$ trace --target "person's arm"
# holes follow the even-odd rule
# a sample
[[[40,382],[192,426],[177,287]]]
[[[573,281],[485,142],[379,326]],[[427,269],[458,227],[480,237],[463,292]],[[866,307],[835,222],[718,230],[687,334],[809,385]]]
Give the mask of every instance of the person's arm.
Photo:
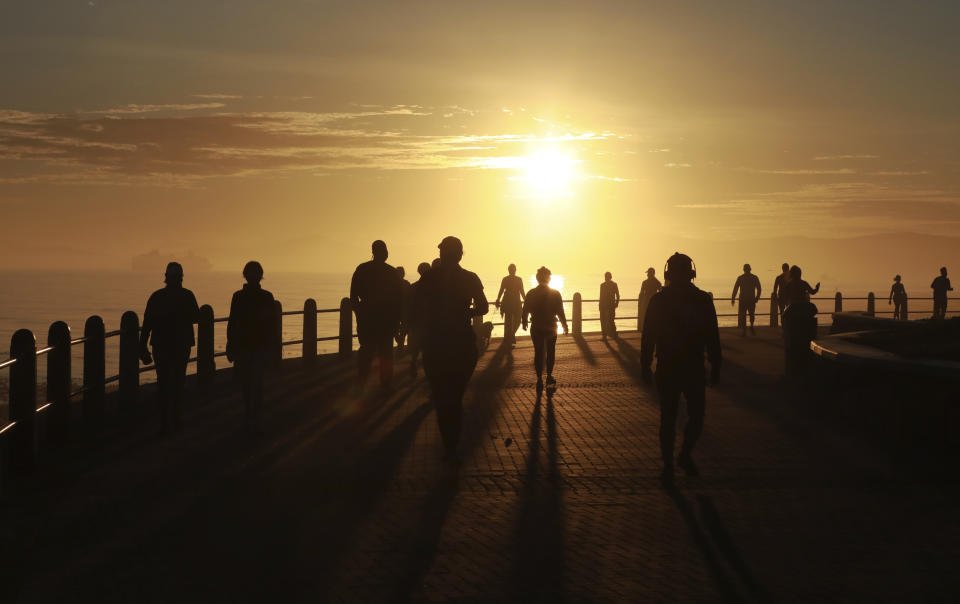
[[[816,286],[812,288],[809,287],[809,284],[807,284],[807,288],[810,295],[815,295],[819,292],[820,286],[820,282],[817,282]]]
[[[144,313],[140,333],[140,357],[143,364],[148,365],[152,363],[152,356],[148,346],[149,338],[153,328],[153,313],[154,315],[153,302],[154,299],[152,295],[148,300]]]
[[[191,324],[196,324],[199,322],[199,318],[200,312],[198,303],[194,293],[191,291],[189,291],[188,310],[188,314]]]
[[[501,284],[497,295],[494,304],[495,307],[499,308],[500,304],[501,298],[506,289],[507,283],[507,278],[504,278],[501,282]]]
[[[525,301],[526,297],[526,295],[523,288],[523,284],[522,279],[521,280],[518,276],[518,279],[520,279],[520,283],[518,287],[520,295],[522,301]]]
[[[615,282],[613,286],[614,292],[614,307],[618,307],[620,300],[620,294],[618,285]]]
[[[781,281],[781,277],[777,276],[772,287],[772,294],[775,298],[779,298],[779,292]]]
[[[711,367],[711,383],[716,384],[719,379],[719,373],[722,363],[722,356],[719,336],[718,321],[713,303],[707,300],[704,306],[707,313],[707,325],[706,344],[707,354]]]
[[[236,321],[237,319],[237,305],[239,292],[235,292],[232,297],[227,325],[226,353],[228,362],[234,362],[234,348],[236,343],[237,329]]]
[[[735,282],[731,297],[731,305],[735,304],[738,292],[741,286],[741,279],[742,278],[738,277]]]
[[[470,313],[470,317],[478,316],[482,316],[488,313],[489,309],[489,303],[485,296],[482,285],[482,284],[477,276],[475,286],[475,291],[473,297],[473,307]]]
[[[357,313],[360,303],[360,282],[358,275],[359,270],[355,270],[351,279],[350,294],[350,300],[352,309]]]
[[[762,297],[762,284],[759,278],[760,277],[755,277],[756,293],[756,300],[760,300]]]
[[[530,301],[529,293],[525,296],[522,308],[522,326],[525,332],[528,328],[528,317],[530,313],[530,309],[529,305]]]
[[[952,287],[949,279],[946,279],[946,287],[947,291],[953,291],[953,289]]]
[[[891,288],[889,297],[888,301],[888,305],[891,304],[893,299],[896,286],[895,283]]]
[[[647,310],[643,327],[642,334],[640,357],[642,375],[645,380],[650,380],[651,367],[654,355],[657,338],[657,334],[660,324],[660,296],[654,295],[650,300]]]
[[[556,308],[555,312],[560,321],[565,335],[569,332],[564,310],[562,298],[558,291],[556,296],[555,303]]]

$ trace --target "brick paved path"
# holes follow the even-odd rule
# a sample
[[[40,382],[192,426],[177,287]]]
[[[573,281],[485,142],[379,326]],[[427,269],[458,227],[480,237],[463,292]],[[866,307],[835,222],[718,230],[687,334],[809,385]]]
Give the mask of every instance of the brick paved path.
[[[272,381],[266,434],[253,440],[242,436],[240,406],[224,374],[211,395],[199,393],[183,431],[163,440],[145,428],[114,438],[94,452],[54,463],[21,494],[4,503],[2,601],[182,602],[187,601],[359,602],[404,601],[946,601],[960,589],[956,484],[913,472],[810,413],[780,385],[781,351],[775,330],[762,330],[757,339],[724,332],[725,382],[708,393],[706,430],[696,455],[703,477],[678,477],[675,493],[659,486],[658,410],[654,395],[637,381],[639,338],[635,333],[608,344],[593,334],[579,340],[560,338],[556,373],[561,386],[552,398],[538,398],[533,385],[530,345],[487,351],[478,367],[466,400],[463,468],[455,480],[441,469],[439,435],[423,381],[403,379],[390,398],[349,396],[350,368],[331,359],[307,374],[291,363]]]

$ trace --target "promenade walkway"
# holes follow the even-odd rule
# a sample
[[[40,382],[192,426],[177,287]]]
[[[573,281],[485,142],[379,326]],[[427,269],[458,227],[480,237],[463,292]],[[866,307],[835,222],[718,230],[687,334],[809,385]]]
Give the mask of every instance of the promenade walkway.
[[[207,392],[194,390],[182,430],[163,439],[145,421],[105,439],[103,445],[52,463],[2,504],[0,602],[100,602],[679,601],[777,602],[824,601],[947,601],[960,592],[960,524],[956,520],[958,485],[894,460],[808,410],[781,385],[782,357],[778,330],[764,327],[754,339],[723,329],[724,383],[708,392],[706,430],[696,456],[703,477],[687,478],[678,469],[677,490],[668,493],[659,485],[658,412],[655,396],[639,381],[637,333],[606,344],[596,335],[559,340],[557,370],[560,387],[552,398],[537,399],[531,365],[532,349],[525,339],[515,350],[491,349],[482,358],[466,398],[464,464],[457,480],[442,472],[439,437],[425,382],[402,377],[390,397],[350,397],[352,364],[325,357],[308,373],[292,360],[269,383],[263,435],[250,439],[242,431],[242,409],[226,371]]]

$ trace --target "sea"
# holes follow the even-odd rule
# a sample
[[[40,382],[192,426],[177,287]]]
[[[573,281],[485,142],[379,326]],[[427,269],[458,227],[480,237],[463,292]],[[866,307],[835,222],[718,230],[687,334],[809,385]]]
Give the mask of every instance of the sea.
[[[163,286],[162,276],[149,272],[123,271],[34,271],[0,270],[0,342],[8,344],[15,330],[27,329],[33,332],[39,348],[46,345],[49,326],[56,321],[66,321],[74,338],[82,336],[84,323],[91,315],[100,315],[108,332],[119,328],[121,315],[129,309],[141,316],[147,299],[153,291]],[[319,308],[338,308],[342,298],[348,295],[351,272],[335,273],[269,273],[262,283],[282,303],[284,311],[302,309],[306,299],[313,298]],[[232,295],[244,282],[236,272],[205,272],[187,275],[184,285],[194,292],[200,304],[211,304],[216,317],[227,317]],[[551,285],[560,290],[567,301],[578,291],[584,300],[596,300],[602,275],[555,275]],[[736,325],[735,309],[728,301],[735,274],[728,280],[697,280],[698,287],[716,293],[718,314],[735,314],[720,317],[721,326]],[[622,298],[636,298],[645,275],[617,276]],[[318,314],[317,329],[319,337],[338,335],[339,313]],[[283,340],[296,340],[302,338],[302,317],[293,315],[283,317]],[[597,302],[583,302],[584,332],[599,331],[599,314]],[[108,376],[116,374],[118,363],[118,337],[107,339],[106,359]],[[502,275],[480,275],[491,303],[496,296]],[[821,312],[821,322],[830,320],[833,290],[820,292],[824,299],[817,302]],[[73,346],[73,375],[78,384],[82,376],[82,346]],[[224,351],[226,342],[226,323],[216,323],[215,328],[215,351]],[[617,312],[622,317],[636,316],[636,302],[623,302]],[[758,307],[758,325],[769,322],[769,302],[759,302]],[[0,406],[7,398],[7,372],[0,369]],[[318,343],[319,353],[336,352],[338,345],[336,341]],[[617,320],[619,330],[636,330],[636,319]],[[300,345],[284,347],[284,357],[300,356]],[[46,374],[45,356],[38,359],[38,379],[42,382]],[[774,278],[773,274],[760,276],[767,296]],[[865,309],[865,302],[845,302],[845,310]],[[503,320],[493,306],[486,319],[495,323]],[[864,296],[866,292],[844,291],[845,296]],[[143,373],[141,379],[146,382],[154,379],[152,373]],[[524,277],[530,287],[536,284],[532,274]],[[502,327],[496,326],[493,333],[494,337],[502,336]],[[227,366],[226,358],[216,359],[218,367]],[[10,357],[8,349],[0,353],[0,361]],[[567,302],[566,308],[569,321],[571,305]],[[0,410],[0,419],[7,414]]]

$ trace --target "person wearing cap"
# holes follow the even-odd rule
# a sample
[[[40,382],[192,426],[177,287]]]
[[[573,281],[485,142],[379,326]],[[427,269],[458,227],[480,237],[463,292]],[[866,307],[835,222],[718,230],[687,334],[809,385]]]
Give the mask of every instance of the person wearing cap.
[[[475,334],[471,324],[473,318],[485,315],[490,310],[481,282],[477,274],[460,267],[464,247],[459,239],[451,236],[443,239],[439,245],[440,263],[424,274],[418,282],[415,294],[415,303],[419,324],[422,328],[423,364],[431,389],[431,398],[435,406],[439,428],[445,451],[443,460],[453,463],[457,461],[462,422],[462,400],[468,382],[476,366],[478,355]]]
[[[401,279],[396,269],[387,263],[388,253],[386,244],[381,239],[372,243],[372,260],[362,263],[356,269],[351,280],[350,299],[357,319],[357,331],[360,348],[358,352],[358,390],[362,390],[372,368],[375,356],[379,360],[380,385],[383,390],[389,388],[393,373],[393,341],[398,329],[402,311],[403,298]]]
[[[599,308],[601,324],[601,331],[605,340],[608,337],[617,337],[617,332],[615,322],[615,315],[620,299],[620,293],[617,283],[613,281],[611,272],[606,272],[604,276],[604,282],[600,284],[599,304]]]
[[[233,294],[227,328],[226,358],[234,363],[235,369],[234,373],[241,385],[247,429],[253,429],[256,425],[263,399],[264,377],[267,366],[276,359],[281,337],[275,318],[275,302],[272,293],[260,287],[264,272],[260,262],[250,261],[245,265],[242,273],[246,281],[242,288]]]
[[[891,288],[888,304],[894,304],[894,319],[900,319],[905,320],[908,318],[904,309],[907,299],[907,294],[904,286],[901,280],[901,275],[897,274],[894,278],[894,282]]]
[[[743,264],[743,274],[739,276],[736,280],[731,298],[731,305],[736,304],[738,291],[740,295],[738,310],[738,325],[742,330],[743,335],[746,335],[747,326],[746,323],[746,317],[749,313],[749,325],[751,333],[755,333],[754,328],[756,304],[761,295],[761,284],[759,278],[751,272],[752,270],[750,264]]]
[[[530,334],[534,344],[534,362],[537,379],[536,386],[538,393],[544,388],[543,373],[546,367],[548,393],[556,389],[556,382],[553,376],[557,335],[556,321],[560,321],[563,327],[564,334],[569,333],[560,292],[549,287],[552,272],[542,265],[536,274],[538,285],[527,293],[523,308],[522,318],[524,330],[528,325],[528,317],[530,317]]]
[[[646,270],[647,278],[643,282],[638,297],[638,325],[642,328],[649,303],[650,298],[661,290],[663,286],[659,280],[655,277],[655,268],[651,267]]]
[[[665,274],[669,284],[651,298],[644,322],[641,345],[641,370],[644,381],[652,380],[651,365],[655,354],[657,358],[655,382],[660,404],[660,442],[663,465],[662,480],[667,487],[673,484],[673,454],[680,395],[686,399],[688,416],[682,448],[677,462],[689,475],[696,476],[699,472],[692,458],[692,451],[703,430],[705,407],[705,385],[704,350],[710,359],[712,383],[717,383],[722,360],[716,311],[711,296],[691,283],[696,274],[691,258],[678,252],[668,259]]]
[[[141,361],[146,365],[155,362],[162,426],[163,432],[180,425],[180,406],[184,385],[187,365],[191,349],[195,343],[193,324],[198,322],[199,308],[193,292],[182,286],[184,274],[182,266],[176,262],[169,262],[165,272],[165,287],[154,292],[148,300],[144,313],[140,336]],[[148,345],[148,341],[153,351],[152,356]]]

